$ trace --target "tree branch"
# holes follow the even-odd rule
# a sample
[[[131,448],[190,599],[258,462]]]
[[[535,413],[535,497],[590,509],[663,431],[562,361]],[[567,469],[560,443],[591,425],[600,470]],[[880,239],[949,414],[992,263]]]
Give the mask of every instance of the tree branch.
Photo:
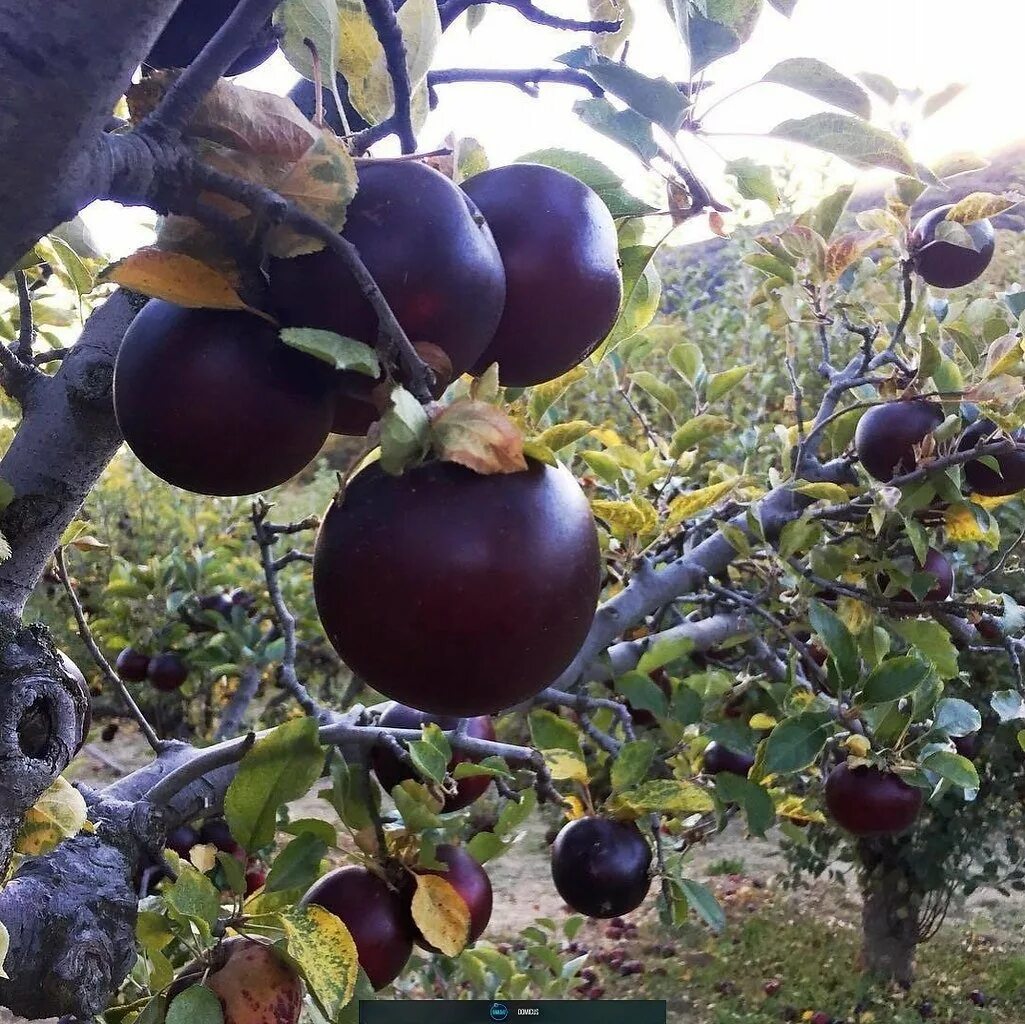
[[[402,153],[413,153],[417,146],[412,122],[411,101],[411,86],[408,73],[406,50],[401,30],[391,0],[365,0],[366,9],[385,54],[387,70],[392,82],[395,100],[395,109],[390,119],[398,136]]]
[[[472,6],[482,3],[511,8],[516,11],[528,21],[543,26],[560,30],[608,33],[619,31],[622,21],[590,20],[571,19],[550,14],[537,7],[531,0],[448,0],[440,8],[443,29],[449,28],[452,22]]]
[[[551,83],[583,88],[595,97],[604,96],[604,90],[585,72],[574,69],[533,68],[512,70],[499,69],[453,68],[433,71],[428,74],[428,84],[431,89],[439,85],[466,83],[485,83],[509,85],[520,89],[534,98],[537,94],[537,88],[540,84]]]

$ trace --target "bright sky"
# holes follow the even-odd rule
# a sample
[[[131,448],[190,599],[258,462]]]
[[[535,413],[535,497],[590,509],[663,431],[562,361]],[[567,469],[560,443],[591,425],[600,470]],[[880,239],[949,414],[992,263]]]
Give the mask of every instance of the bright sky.
[[[862,70],[885,74],[899,86],[933,92],[956,80],[970,88],[916,131],[911,144],[916,157],[928,162],[955,150],[990,151],[1021,136],[1020,118],[1009,105],[1016,94],[1021,41],[1025,36],[1025,5],[1016,0],[973,0],[968,18],[964,0],[799,0],[791,20],[767,8],[751,41],[736,54],[715,63],[707,73],[716,86],[708,95],[716,97],[760,78],[774,64],[787,57],[816,56],[851,76]],[[554,146],[586,150],[630,177],[640,166],[627,152],[583,126],[570,109],[581,90],[555,85],[543,86],[541,100],[533,100],[510,86],[448,85],[439,89],[441,101],[420,139],[427,148],[439,143],[449,131],[479,139],[494,163],[506,162],[530,150]],[[494,6],[471,35],[461,22],[446,33],[435,67],[522,67],[551,65],[555,56],[587,41],[577,34],[554,32],[528,23],[512,10]],[[805,116],[823,106],[781,86],[766,85],[744,91],[715,110],[704,126],[711,131],[763,132],[785,118]],[[632,0],[638,18],[631,42],[630,63],[647,74],[686,78],[685,54],[660,0]],[[147,214],[98,203],[86,216],[103,247],[118,257],[149,241]],[[784,145],[745,138],[714,138],[716,150],[726,157],[748,155],[772,163],[788,156]],[[284,94],[296,77],[280,55],[236,82]],[[721,164],[703,144],[684,139],[688,156],[713,184]],[[586,0],[538,0],[538,5],[567,16],[586,17]],[[877,104],[877,120],[886,125],[886,110]],[[808,151],[801,160],[815,160]]]

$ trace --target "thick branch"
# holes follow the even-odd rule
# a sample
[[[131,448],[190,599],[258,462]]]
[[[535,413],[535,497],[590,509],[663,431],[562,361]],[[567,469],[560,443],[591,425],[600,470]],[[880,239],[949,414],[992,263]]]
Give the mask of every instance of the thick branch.
[[[486,83],[512,85],[535,97],[539,85],[545,83],[561,84],[585,89],[594,97],[604,96],[604,89],[586,73],[575,69],[533,68],[515,69],[453,68],[429,72],[428,83],[432,89],[438,85],[465,83]]]

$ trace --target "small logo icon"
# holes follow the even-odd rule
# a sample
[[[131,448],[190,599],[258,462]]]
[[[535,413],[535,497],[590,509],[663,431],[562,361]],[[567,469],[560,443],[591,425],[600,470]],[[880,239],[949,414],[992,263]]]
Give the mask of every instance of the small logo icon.
[[[493,1003],[490,1009],[490,1016],[492,1020],[498,1022],[505,1021],[509,1015],[509,1011],[507,1006],[501,1003]]]

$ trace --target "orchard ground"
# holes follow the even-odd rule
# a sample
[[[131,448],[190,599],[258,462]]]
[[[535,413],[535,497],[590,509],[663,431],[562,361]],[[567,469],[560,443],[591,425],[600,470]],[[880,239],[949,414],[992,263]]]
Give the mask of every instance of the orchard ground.
[[[745,836],[742,825],[733,821],[722,835],[694,849],[690,875],[710,882],[727,914],[727,928],[717,937],[695,921],[682,931],[664,928],[658,921],[653,895],[621,928],[611,922],[587,921],[575,939],[587,950],[604,999],[666,999],[670,1024],[758,1024],[807,1019],[806,1012],[825,1011],[839,1024],[905,1024],[925,1020],[981,1024],[1019,1024],[1025,1017],[1025,935],[1021,932],[1025,895],[1016,891],[1005,897],[985,889],[953,904],[947,920],[936,937],[919,948],[919,978],[910,990],[874,988],[855,970],[860,939],[860,899],[852,876],[845,884],[822,879],[793,892],[779,885],[785,867],[774,833],[765,840]],[[518,845],[488,866],[496,896],[492,921],[482,942],[515,943],[520,932],[545,916],[561,923],[568,915],[551,882],[545,820],[537,816],[531,818]],[[68,774],[74,779],[99,786],[147,762],[146,744],[131,724],[125,723],[110,748],[98,740],[98,729]],[[330,814],[315,792],[289,806],[293,818]],[[624,974],[620,965],[639,960],[644,973]],[[403,993],[416,999],[437,996],[415,987]],[[13,1020],[0,1009],[0,1024]],[[980,993],[985,1005],[974,1003]]]

